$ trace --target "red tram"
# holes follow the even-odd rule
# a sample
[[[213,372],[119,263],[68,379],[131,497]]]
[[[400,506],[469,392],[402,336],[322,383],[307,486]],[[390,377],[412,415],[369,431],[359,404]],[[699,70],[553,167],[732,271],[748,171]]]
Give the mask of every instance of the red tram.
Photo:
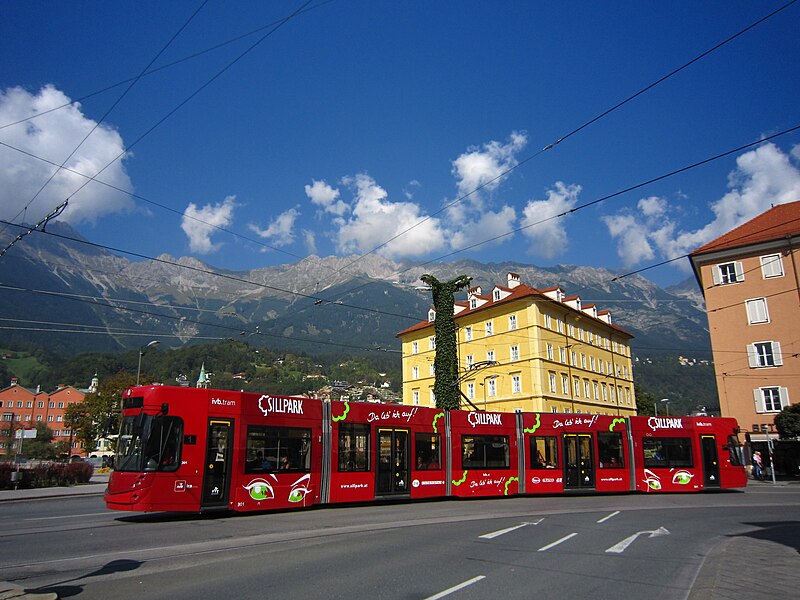
[[[257,511],[349,502],[367,502],[385,498],[486,497],[530,494],[650,492],[679,492],[746,487],[746,479],[735,419],[702,417],[614,417],[605,415],[452,411],[423,407],[344,402],[205,389],[147,386],[125,391],[115,466],[104,498],[109,509],[137,511]]]

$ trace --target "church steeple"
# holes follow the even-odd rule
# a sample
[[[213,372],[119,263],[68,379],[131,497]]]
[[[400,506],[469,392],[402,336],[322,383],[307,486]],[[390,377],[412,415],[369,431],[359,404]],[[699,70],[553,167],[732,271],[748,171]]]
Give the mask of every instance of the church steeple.
[[[205,371],[204,363],[203,361],[201,368],[200,374],[196,386],[198,388],[209,388],[209,379]]]

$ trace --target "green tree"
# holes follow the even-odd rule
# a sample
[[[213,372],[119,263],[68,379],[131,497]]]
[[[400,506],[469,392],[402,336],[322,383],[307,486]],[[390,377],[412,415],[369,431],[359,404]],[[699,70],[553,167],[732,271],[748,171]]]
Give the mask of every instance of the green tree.
[[[655,415],[655,404],[656,400],[652,394],[640,387],[636,391],[636,395],[637,415]]]
[[[800,404],[793,404],[786,407],[774,418],[774,422],[779,434],[780,439],[795,439],[800,437]]]
[[[82,444],[87,454],[91,453],[96,447],[98,439],[117,432],[119,425],[119,420],[121,409],[121,399],[124,391],[135,384],[135,377],[127,371],[121,371],[116,374],[101,380],[97,392],[86,395],[82,402],[68,405],[66,412],[66,425],[76,431],[76,437]]]
[[[22,454],[29,458],[35,459],[50,460],[56,457],[56,447],[52,444],[53,436],[53,431],[47,427],[44,423],[36,423],[36,437],[32,439],[27,439],[23,440]]]
[[[458,369],[456,328],[454,316],[454,294],[468,287],[471,281],[470,277],[462,275],[448,282],[441,282],[431,274],[424,274],[419,278],[425,283],[431,287],[436,316],[434,327],[436,347],[434,362],[435,375],[434,392],[437,408],[452,409],[458,409],[461,403],[460,392],[458,385]]]

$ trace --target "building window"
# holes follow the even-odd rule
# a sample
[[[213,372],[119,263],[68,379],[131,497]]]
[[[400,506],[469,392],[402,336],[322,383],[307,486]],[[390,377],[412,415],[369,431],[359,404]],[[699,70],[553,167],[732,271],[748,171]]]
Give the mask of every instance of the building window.
[[[544,324],[545,328],[550,329],[552,328],[551,317],[549,314],[545,314],[544,317]]]
[[[473,337],[473,333],[472,326],[466,326],[465,329],[465,341],[472,341]]]
[[[570,324],[568,326],[568,334],[570,337],[574,337],[574,325]]]
[[[473,382],[468,382],[467,385],[467,395],[468,399],[473,400],[475,399],[475,383]]]
[[[517,316],[515,315],[510,315],[509,318],[509,330],[516,330],[517,328]]]
[[[436,405],[435,394],[433,389],[430,389],[430,405],[431,407],[435,407]]]
[[[590,389],[590,382],[588,379],[584,379],[584,396],[587,398],[591,398]]]
[[[521,393],[522,389],[521,388],[521,375],[512,375],[512,393],[517,394]],[[552,382],[554,385],[554,376]]]
[[[62,415],[57,415],[57,417],[56,421],[58,422],[62,422]]]
[[[487,350],[487,361],[495,362],[495,351],[493,350]]]
[[[500,299],[501,293],[500,295],[500,290],[494,290],[493,293],[493,297],[494,301],[499,301]]]
[[[576,397],[580,397],[580,382],[579,378],[575,377],[573,379],[573,386],[574,396]]]
[[[434,322],[435,320],[436,314],[435,310],[431,309],[428,314],[428,321],[430,322]]]
[[[590,367],[593,372],[596,371],[596,362],[594,357],[590,357]]]
[[[630,388],[625,388],[626,403],[629,405],[631,405],[631,393]]]
[[[44,408],[44,403],[43,401],[39,401],[37,404],[37,407],[40,409]]]
[[[27,414],[29,415],[25,415],[25,421],[30,421],[31,419],[31,415]]]
[[[52,415],[48,415],[48,419],[47,417],[48,422],[52,422],[54,418],[54,416]]]
[[[435,365],[436,364],[432,363],[429,366],[429,368],[430,376],[433,377],[435,376]]]
[[[42,421],[43,416],[41,415],[37,415],[36,421],[38,421],[36,422]]]
[[[738,283],[744,281],[744,273],[742,264],[739,260],[734,262],[724,263],[716,265],[712,268],[712,274],[714,285],[724,285]]]
[[[769,323],[769,319],[767,303],[766,298],[756,298],[745,301],[748,322],[750,324]]]
[[[465,360],[466,358],[466,368],[468,369],[472,369],[474,365],[474,356],[472,355],[466,355]]]
[[[413,366],[412,369],[412,379],[418,379],[419,377],[419,367],[417,366]]]
[[[549,375],[550,392],[555,394],[557,390],[556,375],[554,372],[550,372]]]
[[[487,396],[491,398],[495,397],[497,394],[496,379],[492,378],[487,380]]]
[[[433,336],[429,338],[429,350],[435,350],[436,348],[436,340],[435,336]]]
[[[53,402],[49,402],[49,408],[55,408],[55,403]],[[21,404],[20,402],[20,406],[21,408]]]
[[[64,403],[59,401],[58,406],[59,409],[63,409],[64,407]]]
[[[33,407],[33,403],[32,401],[28,401],[26,404],[26,408],[31,408]]]
[[[490,320],[485,323],[485,332],[486,336],[494,335],[493,334],[493,321]]]
[[[561,379],[562,377],[562,394],[567,395],[569,394],[569,383],[567,375],[563,374],[562,373]]]
[[[510,359],[511,361],[515,361],[519,360],[519,347],[516,345],[514,345],[510,347]]]
[[[598,400],[600,399],[598,382],[594,381],[593,384],[594,397],[597,401]]]
[[[587,366],[587,364],[586,355],[583,353],[581,353],[581,368],[585,370]]]
[[[418,343],[417,341],[413,341],[412,344],[412,354],[417,354],[418,352]]]
[[[566,362],[566,348],[562,347],[559,348],[560,356],[560,362],[563,364],[567,363]]]
[[[554,356],[554,352],[553,345],[547,342],[546,346],[547,356],[548,360],[553,360]]]
[[[17,401],[17,408],[22,408],[23,406],[23,402],[21,401]],[[53,403],[51,403],[51,408],[53,407]]]
[[[564,334],[564,322],[560,317],[557,321],[557,325],[558,333]]]
[[[570,355],[571,357],[571,365],[573,366],[577,366],[577,358],[576,353],[575,351],[571,351]]]
[[[475,309],[477,306],[477,299],[473,298],[471,298],[470,301],[470,309]]]
[[[419,405],[420,397],[420,393],[418,390],[414,390],[413,392],[412,390],[412,401],[413,405],[417,406]]]
[[[769,367],[781,366],[783,364],[780,343],[772,341],[767,341],[763,342],[756,342],[747,346],[749,366],[752,368]]]
[[[788,396],[788,389],[784,387],[764,387],[754,390],[754,397],[756,402],[757,412],[780,412],[784,406],[789,405]]]
[[[773,254],[760,257],[762,273],[764,279],[778,277],[782,277],[784,274],[782,264],[782,259],[780,254]]]

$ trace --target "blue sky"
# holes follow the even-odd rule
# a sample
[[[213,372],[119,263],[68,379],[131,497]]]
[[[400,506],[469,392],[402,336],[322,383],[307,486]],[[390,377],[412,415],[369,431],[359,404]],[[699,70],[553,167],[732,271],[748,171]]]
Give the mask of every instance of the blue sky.
[[[69,196],[69,206],[62,216],[91,241],[148,255],[193,256],[215,267],[236,270],[293,262],[310,254],[359,256],[392,239],[376,252],[392,258],[422,262],[444,256],[492,261],[515,260],[539,265],[578,264],[630,271],[684,254],[778,203],[800,200],[800,131],[559,218],[542,220],[682,167],[799,125],[800,1],[545,152],[540,150],[776,9],[786,2],[552,3],[327,1],[295,2],[222,2],[211,0],[186,24],[201,2],[5,2],[0,9],[0,219],[35,222]],[[644,273],[660,284],[676,283],[689,275],[687,259]],[[156,68],[202,53],[137,80],[91,95],[141,73],[150,62]],[[275,22],[304,8],[234,63]],[[96,178],[136,196],[85,180],[105,167]],[[40,159],[67,165],[42,189],[56,168]],[[527,229],[482,245],[474,245],[522,227]],[[72,101],[67,107],[11,124]]]

